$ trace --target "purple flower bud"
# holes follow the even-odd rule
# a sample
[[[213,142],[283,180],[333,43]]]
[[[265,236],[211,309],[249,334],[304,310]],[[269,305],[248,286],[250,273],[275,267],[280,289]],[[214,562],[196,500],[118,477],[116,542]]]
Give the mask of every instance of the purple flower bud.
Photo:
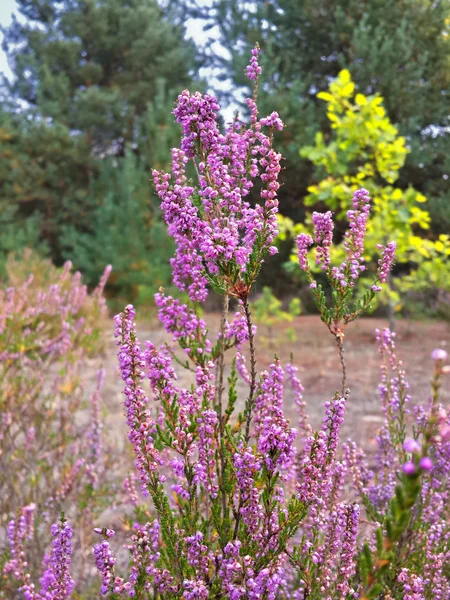
[[[420,447],[418,443],[414,440],[412,439],[408,439],[404,441],[403,447],[406,452],[413,453],[417,453],[420,451]]]
[[[415,466],[413,462],[409,461],[403,465],[403,470],[405,474],[409,475],[413,475],[415,471]]]
[[[420,459],[419,465],[422,470],[429,472],[433,468],[433,464],[432,460],[428,457],[424,457]]]
[[[446,351],[438,348],[439,349],[434,349],[431,354],[431,358],[435,361],[441,361],[443,362],[447,360],[448,355]]]

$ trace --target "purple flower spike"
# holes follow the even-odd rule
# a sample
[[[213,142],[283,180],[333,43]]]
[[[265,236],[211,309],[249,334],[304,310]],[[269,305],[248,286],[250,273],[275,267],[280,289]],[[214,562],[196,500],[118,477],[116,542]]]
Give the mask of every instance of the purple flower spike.
[[[262,261],[265,255],[277,252],[273,242],[277,235],[278,190],[282,156],[273,149],[273,132],[283,130],[283,123],[276,111],[259,121],[255,97],[246,100],[250,113],[250,124],[247,128],[240,120],[233,120],[222,135],[218,122],[219,105],[215,97],[185,90],[178,98],[174,114],[183,131],[181,148],[172,151],[172,175],[154,169],[153,177],[169,233],[176,241],[176,256],[171,261],[174,282],[181,291],[187,291],[191,300],[204,302],[208,292],[207,284],[210,276],[216,277],[229,271],[232,263],[238,270],[231,279],[227,278],[227,285],[237,298],[242,296],[243,284],[236,275],[246,273],[250,260]],[[254,50],[247,72],[251,80],[256,80],[261,71],[258,61],[259,47]],[[186,173],[186,166],[190,159],[195,159],[199,186],[189,185]],[[259,179],[261,203],[254,206],[246,199],[253,187],[255,179]],[[271,128],[269,134],[263,133],[263,127]]]
[[[297,237],[296,242],[298,249],[298,257],[300,266],[303,271],[307,271],[308,267],[308,263],[307,256],[308,249],[313,243],[312,237],[306,234],[302,233]]]
[[[348,210],[347,215],[349,222],[349,229],[345,235],[344,246],[347,255],[347,259],[338,267],[333,268],[333,274],[334,278],[340,280],[341,285],[344,287],[348,286],[353,287],[361,272],[365,269],[364,262],[364,242],[370,210],[370,199],[369,192],[362,188],[355,192],[353,198],[353,210]],[[347,282],[347,275],[349,279]]]
[[[48,566],[41,579],[42,590],[40,595],[46,598],[53,599],[64,600],[70,596],[75,584],[70,575],[70,567],[72,551],[72,543],[71,541],[73,534],[71,526],[64,520],[60,523],[52,525],[52,533],[53,537],[52,548]]]
[[[148,485],[153,473],[156,469],[159,462],[159,453],[153,446],[153,432],[155,426],[148,408],[148,399],[141,384],[145,376],[146,361],[136,336],[134,320],[135,312],[132,305],[128,305],[123,312],[115,317],[116,329],[115,335],[119,349],[118,356],[121,373],[124,384],[125,405],[129,430],[128,437],[133,445],[136,458],[136,466],[140,475],[143,495],[148,495]]]
[[[252,57],[249,64],[246,68],[246,74],[249,79],[255,81],[259,78],[258,77],[262,72],[262,68],[259,66],[258,61],[259,52],[260,52],[259,46],[256,46],[252,51]]]
[[[396,242],[392,241],[385,246],[379,245],[377,246],[379,250],[382,250],[382,254],[381,258],[378,263],[378,276],[381,283],[385,283],[392,266],[393,261],[396,248]]]
[[[95,545],[93,551],[97,568],[102,578],[102,583],[100,591],[101,595],[106,595],[112,588],[114,577],[114,566],[116,563],[116,559],[111,551],[109,543],[105,540],[102,542]]]
[[[315,241],[317,245],[316,252],[316,261],[325,271],[330,263],[330,252],[329,250],[332,243],[334,225],[333,224],[331,211],[324,213],[313,212],[312,219],[315,229]]]

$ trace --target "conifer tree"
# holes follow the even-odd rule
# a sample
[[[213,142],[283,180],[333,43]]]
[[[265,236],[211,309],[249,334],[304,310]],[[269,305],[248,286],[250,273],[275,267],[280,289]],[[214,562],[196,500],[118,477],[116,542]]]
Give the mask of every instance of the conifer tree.
[[[1,185],[2,201],[13,208],[19,222],[32,214],[40,224],[39,236],[48,244],[52,258],[58,262],[71,253],[63,234],[69,227],[82,234],[92,231],[92,216],[104,199],[91,193],[102,169],[102,160],[115,156],[117,167],[129,148],[138,155],[149,150],[143,147],[141,140],[149,135],[147,114],[149,105],[154,102],[163,83],[167,89],[178,91],[189,83],[196,66],[194,45],[184,39],[184,27],[176,21],[153,0],[17,0],[18,10],[27,20],[16,20],[5,30],[3,44],[14,76],[11,83],[4,82],[3,86],[17,116],[17,144],[24,155],[20,165]],[[167,95],[166,113],[176,97]],[[153,139],[155,147],[160,141]],[[148,164],[140,161],[142,168]]]

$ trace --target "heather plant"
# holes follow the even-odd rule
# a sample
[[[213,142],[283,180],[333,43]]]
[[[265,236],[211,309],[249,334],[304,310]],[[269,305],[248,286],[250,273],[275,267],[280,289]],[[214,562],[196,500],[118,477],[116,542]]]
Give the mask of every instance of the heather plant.
[[[138,501],[133,478],[126,482],[136,505],[130,546],[130,576],[118,573],[111,528],[99,531],[103,538],[94,548],[95,561],[102,578],[101,593],[117,599],[123,594],[138,598],[250,598],[404,598],[421,578],[429,583],[430,571],[414,533],[426,536],[427,526],[418,527],[424,494],[435,494],[430,479],[438,453],[445,471],[447,415],[438,406],[438,389],[444,356],[439,354],[429,412],[418,409],[418,423],[410,440],[406,438],[406,411],[401,399],[406,384],[401,371],[391,377],[384,365],[382,387],[387,426],[380,435],[380,467],[374,488],[381,488],[379,505],[364,495],[372,475],[355,446],[350,443],[341,457],[339,435],[349,397],[344,352],[344,327],[364,313],[385,283],[394,258],[395,241],[382,246],[375,277],[361,300],[355,286],[364,270],[364,241],[370,209],[368,190],[356,190],[347,217],[350,225],[344,242],[345,259],[336,267],[330,262],[334,228],[330,212],[313,214],[314,238],[304,233],[297,238],[299,264],[308,276],[312,293],[322,318],[336,342],[342,368],[342,386],[326,404],[323,423],[316,432],[309,424],[296,367],[275,359],[267,371],[257,372],[255,342],[249,295],[264,260],[275,252],[278,178],[281,156],[273,149],[273,134],[284,127],[277,113],[259,119],[256,102],[260,70],[256,46],[246,73],[255,84],[254,96],[247,100],[251,120],[247,126],[236,117],[222,134],[217,124],[218,105],[214,97],[184,91],[173,113],[184,130],[180,148],[173,151],[172,175],[155,170],[153,174],[168,229],[177,246],[172,265],[175,283],[191,299],[185,305],[162,291],[155,296],[160,320],[182,353],[167,345],[157,348],[150,340],[142,350],[136,332],[134,307],[129,305],[115,318],[119,363],[123,379],[127,422],[143,499]],[[206,300],[210,287],[223,297],[223,311],[218,335],[213,339],[199,313],[199,305]],[[282,410],[285,378],[291,385],[298,410],[298,428],[293,428]],[[439,552],[441,564],[436,568],[444,591],[447,587],[444,560],[447,526],[439,521],[439,537],[430,552]],[[327,291],[315,280],[307,251],[315,243],[317,264],[329,282]],[[362,502],[356,503],[344,493],[345,478],[352,477]],[[175,367],[186,369],[192,379],[191,387],[178,385]],[[388,342],[381,347],[392,371],[400,369]],[[253,185],[260,191],[261,202],[253,206],[246,200]],[[237,299],[239,310],[231,319],[228,314],[229,297]],[[197,171],[197,183],[188,179],[185,171],[189,161]],[[386,459],[387,450],[398,453],[398,462]],[[379,340],[393,339],[388,331]]]
[[[158,348],[149,340],[142,349],[136,333],[135,310],[131,304],[115,317],[119,367],[123,381],[128,436],[135,456],[135,473],[128,473],[122,487],[134,512],[125,516],[125,526],[130,529],[128,575],[116,553],[114,529],[97,527],[93,558],[101,578],[99,592],[115,600],[128,596],[141,600],[198,599],[387,599],[428,600],[449,598],[449,557],[448,480],[450,452],[450,417],[438,400],[446,352],[435,349],[431,398],[423,405],[411,406],[404,367],[395,354],[395,336],[388,330],[377,333],[382,364],[380,394],[386,421],[377,438],[378,448],[373,467],[354,443],[340,444],[340,432],[349,396],[344,350],[347,325],[364,313],[386,282],[394,258],[395,242],[381,246],[375,274],[362,298],[357,292],[357,282],[365,272],[364,243],[370,211],[370,197],[367,189],[356,190],[351,200],[342,263],[332,263],[333,223],[331,213],[313,213],[314,237],[302,232],[297,239],[299,265],[308,278],[311,292],[322,318],[336,344],[342,368],[341,388],[324,404],[323,422],[316,431],[308,420],[297,368],[291,363],[283,366],[277,357],[266,371],[257,372],[254,324],[249,297],[264,260],[275,252],[273,242],[277,234],[278,184],[281,156],[273,148],[274,132],[284,126],[277,112],[260,119],[256,105],[260,69],[256,46],[246,73],[255,85],[253,97],[247,100],[250,115],[248,125],[236,117],[222,133],[218,125],[218,103],[212,96],[182,92],[173,113],[184,130],[180,148],[173,150],[172,174],[154,170],[153,175],[165,220],[177,247],[172,264],[174,282],[190,299],[185,303],[161,291],[155,296],[161,322],[175,343]],[[9,525],[11,554],[5,570],[18,576],[25,599],[65,600],[77,592],[68,569],[79,523],[73,533],[64,516],[52,527],[53,541],[39,593],[24,561],[24,542],[31,529],[33,508],[24,506]],[[209,333],[200,311],[211,289],[222,296],[223,309],[218,334]],[[297,428],[292,427],[283,409],[284,386],[290,385],[298,414]],[[260,201],[253,206],[247,198],[253,186],[259,191]],[[176,373],[183,369],[191,384],[181,385]],[[187,179],[188,162],[195,168],[197,182]],[[239,309],[229,316],[231,297]],[[319,283],[314,266],[324,274]]]
[[[387,329],[376,333],[381,362],[381,380],[379,390],[385,421],[377,436],[376,468],[370,468],[362,450],[350,441],[344,444],[345,457],[357,499],[365,508],[366,513],[374,528],[374,533],[362,542],[358,567],[360,598],[404,598],[408,600],[425,599],[445,600],[450,594],[450,573],[448,569],[450,554],[450,527],[448,505],[450,458],[450,413],[438,402],[442,376],[450,370],[444,365],[448,354],[440,348],[430,354],[434,364],[430,396],[425,403],[412,405],[403,362],[397,358],[395,347],[395,334]]]
[[[110,271],[108,266],[96,290],[90,294],[82,283],[80,273],[72,273],[70,262],[60,270],[27,249],[19,258],[11,257],[6,266],[9,277],[0,291],[0,472],[0,526],[1,530],[0,569],[6,560],[0,598],[14,598],[14,590],[32,580],[41,569],[40,563],[50,541],[50,524],[57,521],[60,512],[64,509],[70,519],[76,518],[78,532],[86,531],[85,537],[77,536],[77,566],[74,573],[80,576],[90,543],[94,518],[105,503],[104,493],[107,486],[103,475],[106,464],[103,447],[101,395],[105,373],[101,368],[93,385],[87,382],[85,375],[89,357],[101,349],[106,309],[102,293]],[[6,528],[11,542],[10,554],[6,548]]]

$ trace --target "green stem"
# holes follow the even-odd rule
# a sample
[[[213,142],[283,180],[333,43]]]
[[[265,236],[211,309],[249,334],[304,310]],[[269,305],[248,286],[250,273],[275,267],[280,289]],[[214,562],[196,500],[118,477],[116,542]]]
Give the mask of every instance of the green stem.
[[[245,440],[248,444],[250,437],[250,430],[256,385],[256,354],[254,340],[253,326],[251,318],[251,312],[249,307],[248,296],[246,296],[242,301],[246,320],[249,338],[250,356],[250,384],[249,395],[246,403],[245,412],[246,423],[245,434]]]

